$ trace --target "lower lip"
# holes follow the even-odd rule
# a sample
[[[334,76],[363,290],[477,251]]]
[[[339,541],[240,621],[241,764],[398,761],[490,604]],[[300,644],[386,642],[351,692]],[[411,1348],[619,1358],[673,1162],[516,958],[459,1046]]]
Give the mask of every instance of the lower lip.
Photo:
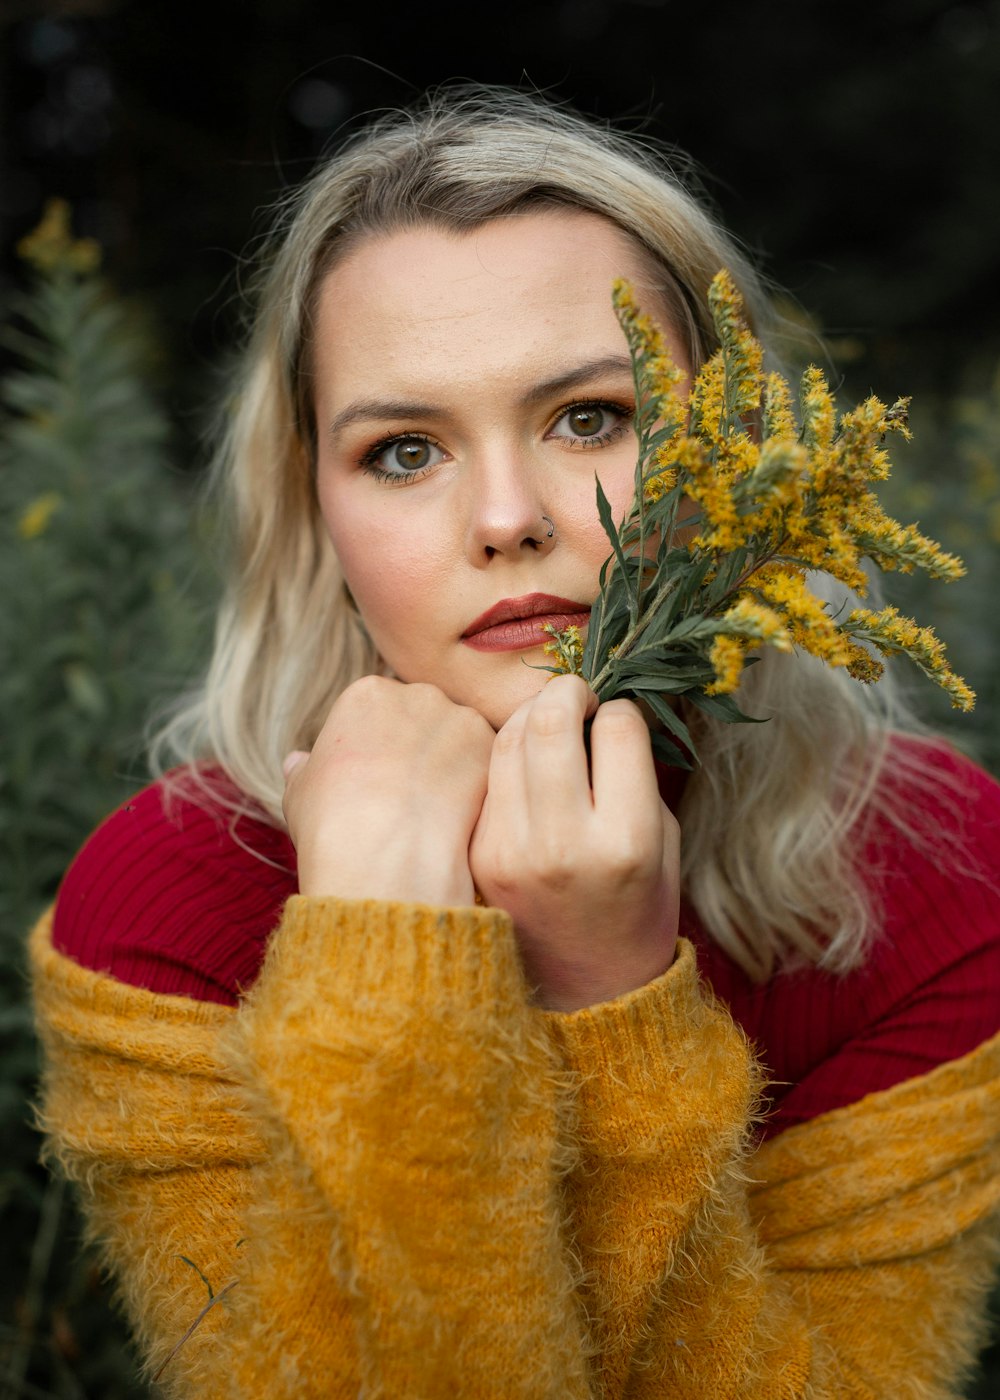
[[[477,651],[488,652],[523,651],[552,642],[552,633],[543,629],[548,627],[559,633],[572,625],[581,627],[588,622],[589,612],[540,615],[508,621],[463,638],[464,644]]]

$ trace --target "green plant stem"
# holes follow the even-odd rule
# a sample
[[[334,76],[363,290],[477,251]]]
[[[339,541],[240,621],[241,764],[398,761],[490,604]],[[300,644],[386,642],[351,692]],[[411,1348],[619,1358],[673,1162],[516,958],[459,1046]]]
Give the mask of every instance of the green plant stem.
[[[676,579],[670,578],[663,584],[650,604],[642,615],[626,634],[616,651],[616,658],[626,655],[630,652],[651,618],[655,615],[659,607],[676,585]],[[606,662],[599,672],[587,682],[595,692],[599,694],[599,687],[610,673],[611,663]]]

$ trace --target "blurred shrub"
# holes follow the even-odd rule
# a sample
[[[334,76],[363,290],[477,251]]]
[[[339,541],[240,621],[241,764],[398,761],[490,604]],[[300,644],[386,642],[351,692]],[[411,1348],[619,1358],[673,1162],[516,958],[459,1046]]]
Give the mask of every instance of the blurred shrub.
[[[170,693],[199,666],[203,632],[200,603],[208,590],[190,528],[191,510],[180,476],[168,468],[168,422],[148,391],[149,353],[127,309],[96,273],[97,249],[69,237],[67,209],[55,203],[21,250],[34,267],[33,287],[11,305],[3,338],[19,363],[0,386],[0,726],[4,741],[0,774],[0,1070],[0,1133],[5,1146],[0,1187],[5,1266],[0,1277],[0,1395],[100,1396],[102,1400],[139,1395],[120,1327],[111,1324],[99,1279],[78,1250],[78,1228],[71,1204],[35,1165],[39,1141],[27,1121],[37,1064],[26,1001],[22,950],[26,929],[55,892],[59,878],[88,831],[143,781],[140,752],[151,701]]]

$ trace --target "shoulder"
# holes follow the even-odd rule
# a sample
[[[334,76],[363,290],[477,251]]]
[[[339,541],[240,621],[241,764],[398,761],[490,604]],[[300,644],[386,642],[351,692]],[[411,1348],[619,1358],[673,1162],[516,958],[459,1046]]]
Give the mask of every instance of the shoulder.
[[[877,1053],[888,1063],[894,1054],[911,1075],[967,1054],[1000,1031],[1000,785],[988,772],[947,743],[902,737],[895,741],[884,780],[889,795],[865,849],[863,872],[879,915],[879,929],[863,967],[839,982],[836,998],[842,1008],[850,1007],[857,1033],[877,1043]]]
[[[1000,784],[990,773],[946,742],[901,736],[893,740],[883,771],[875,817],[864,852],[864,863],[875,893],[884,901],[887,923],[893,924],[893,910],[901,909],[904,916],[935,914],[934,906],[947,906],[954,922],[963,910],[968,931],[975,926],[995,944],[1000,934]]]
[[[83,846],[65,876],[57,898],[53,929],[54,948],[84,966],[149,990],[232,1004],[256,976],[269,934],[277,924],[285,898],[296,891],[294,853],[286,834],[233,806],[240,796],[217,772],[201,780],[180,769],[134,795],[103,822]]]

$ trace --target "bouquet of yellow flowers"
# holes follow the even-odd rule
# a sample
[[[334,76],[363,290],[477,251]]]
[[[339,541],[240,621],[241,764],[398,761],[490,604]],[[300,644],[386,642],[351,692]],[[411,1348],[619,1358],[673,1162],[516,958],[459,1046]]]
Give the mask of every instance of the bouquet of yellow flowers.
[[[965,566],[912,526],[902,526],[883,511],[872,486],[891,472],[885,438],[892,432],[909,438],[906,398],[888,407],[873,396],[839,417],[822,371],[810,366],[802,377],[798,415],[787,380],[779,372],[764,373],[762,348],[744,323],[742,299],[725,269],[712,280],[709,301],[720,347],[700,370],[686,396],[678,390],[684,374],[671,360],[658,327],[638,309],[629,284],[616,281],[613,301],[630,349],[636,389],[635,426],[639,444],[633,505],[618,526],[598,481],[596,502],[612,551],[602,570],[585,643],[575,626],[554,634],[548,646],[552,671],[582,674],[602,701],[623,694],[645,703],[666,731],[653,737],[659,758],[687,767],[696,747],[670,697],[679,697],[722,721],[749,720],[732,698],[751,653],[765,645],[788,652],[796,646],[868,684],[884,672],[880,655],[904,654],[950,694],[954,706],[969,711],[976,697],[947,664],[940,639],[891,607],[834,614],[809,586],[809,573],[822,570],[863,598],[868,588],[864,558],[883,570],[921,571],[946,580],[961,577]]]

